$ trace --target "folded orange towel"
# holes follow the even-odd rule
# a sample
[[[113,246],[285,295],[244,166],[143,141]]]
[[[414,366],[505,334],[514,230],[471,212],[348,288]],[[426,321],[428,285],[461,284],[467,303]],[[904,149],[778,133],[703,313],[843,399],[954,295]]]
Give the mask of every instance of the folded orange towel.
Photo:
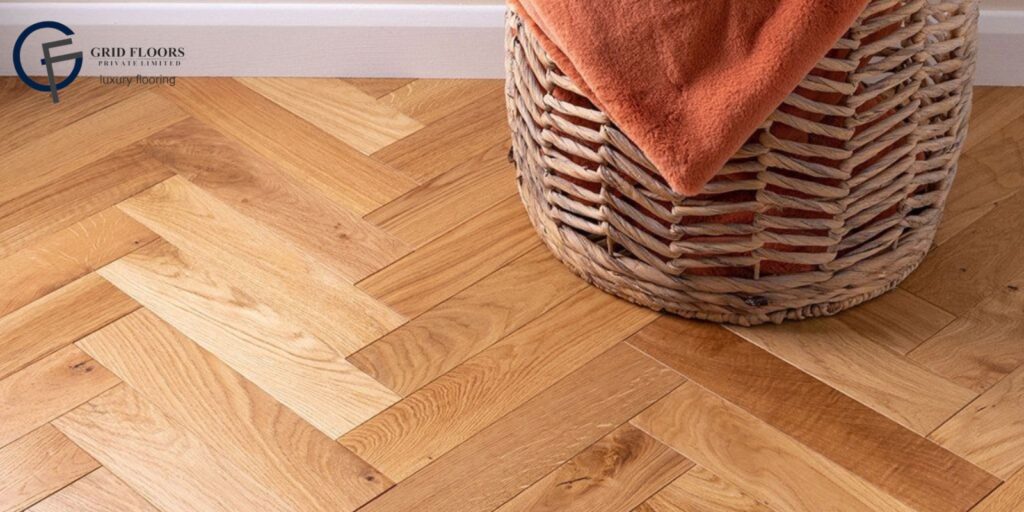
[[[594,0],[508,0],[537,34],[539,41],[563,71],[643,150],[675,191],[689,195],[696,195],[840,38],[866,6],[868,0]]]

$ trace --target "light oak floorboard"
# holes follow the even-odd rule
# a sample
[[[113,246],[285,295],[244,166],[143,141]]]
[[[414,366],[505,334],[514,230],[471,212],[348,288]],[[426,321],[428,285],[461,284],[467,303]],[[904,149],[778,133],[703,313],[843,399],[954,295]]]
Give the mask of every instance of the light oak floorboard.
[[[3,420],[0,424],[0,447],[5,445],[38,428],[55,418],[118,384],[120,380],[72,344],[0,381],[0,408]]]
[[[423,128],[423,124],[365,93],[355,86],[338,79],[308,78],[254,78],[237,79],[244,85],[363,153],[369,155]]]
[[[210,270],[198,260],[167,244],[158,242],[101,270],[103,276],[137,299],[151,311],[266,391],[333,439],[376,414],[399,399],[395,394],[354,367],[329,345],[292,322],[274,307],[233,286],[230,280],[214,270]]]
[[[173,171],[153,160],[142,155],[138,147],[133,145],[74,171],[63,178],[0,205],[0,258],[6,257],[20,250],[31,247],[43,239],[85,218],[98,213],[174,175]]]
[[[595,512],[617,512],[629,510],[638,505],[692,467],[692,463],[671,449],[627,423],[585,450],[498,509],[499,512],[560,512],[564,511]]]
[[[1024,470],[1018,472],[972,510],[972,512],[1018,512],[1024,505]]]
[[[350,362],[400,395],[410,394],[521,327],[583,289],[587,285],[569,271],[543,247],[537,247],[499,270],[349,357]]]
[[[763,326],[755,328],[729,327],[727,328],[785,361],[919,434],[926,435],[974,398],[976,393],[947,381],[904,357],[873,342],[835,318],[823,318],[790,323],[779,326]]]
[[[715,325],[662,317],[629,339],[629,343],[675,369],[689,379],[735,405],[902,501],[922,510],[965,510],[998,485],[997,479],[953,454],[726,330]]]
[[[417,316],[446,300],[539,244],[536,234],[524,213],[518,198],[510,197],[377,273],[358,283],[359,288],[409,318]]]
[[[54,492],[64,487],[99,467],[96,461],[50,425],[45,425],[0,450],[0,511],[7,512],[21,511]]]
[[[680,384],[681,377],[626,345],[619,344],[572,373],[504,418],[484,430],[366,506],[361,512],[412,510],[456,512],[490,511],[551,471],[568,459],[604,436]]]
[[[32,507],[29,512],[160,512],[141,496],[107,470],[101,467]]]
[[[766,504],[753,497],[734,484],[723,479],[704,467],[696,466],[674,481],[645,503],[633,510],[635,512],[773,512]]]
[[[335,269],[349,281],[357,281],[386,266],[411,251],[404,243],[367,222],[305,183],[282,171],[275,165],[238,143],[226,138],[214,129],[197,120],[190,119],[171,126],[144,141],[145,152],[238,211],[260,222]]]
[[[96,274],[89,274],[0,319],[0,380],[131,312],[140,307],[136,302]]]
[[[79,168],[185,118],[185,113],[171,102],[149,92],[142,92],[86,117],[8,152],[0,153],[0,204],[21,195],[59,180]],[[83,140],[93,141],[83,145]]]
[[[936,334],[955,320],[955,316],[904,290],[897,288],[877,298],[869,301],[855,308],[849,309],[836,316],[839,321],[862,336],[899,354],[906,354]]]
[[[516,194],[515,168],[507,161],[507,143],[503,142],[486,151],[479,156],[444,173],[369,214],[366,219],[414,247],[419,247],[502,201]]]
[[[333,270],[260,224],[234,210],[181,177],[174,177],[121,204],[121,209],[177,247],[232,277],[232,284],[257,297],[268,298],[292,321],[306,328],[317,337],[328,342],[344,357],[405,322],[404,318],[347,282]]]
[[[203,350],[147,310],[140,310],[78,342],[79,346],[116,374],[149,402],[208,444],[216,447],[266,485],[294,505],[296,510],[323,511],[353,510],[385,490],[390,484],[380,474],[234,371],[212,354]]]
[[[214,446],[206,445],[196,436],[173,421],[123,383],[57,419],[53,425],[99,461],[112,473],[159,509],[173,511],[208,511],[212,512],[263,511],[273,512],[295,511],[289,504],[255,479],[243,468],[235,464]]]
[[[359,215],[366,214],[415,187],[416,182],[392,168],[367,156],[234,80],[225,78],[207,79],[180,79],[175,87],[161,89],[161,93],[173,99],[193,116],[208,123],[273,162],[296,179],[305,180],[322,192]]]
[[[635,332],[655,318],[656,314],[611,297],[590,287],[565,302],[417,391],[343,437],[341,442],[395,481],[400,481],[458,445],[554,383]]]
[[[971,310],[909,354],[910,358],[935,372],[960,385],[979,393],[983,392],[1024,363],[1024,275],[1021,275],[996,292],[977,307]]]
[[[463,80],[441,79],[418,79],[398,88],[381,98],[381,102],[397,109],[426,124],[434,123],[442,118],[470,105],[482,97],[492,96],[504,90],[504,80]]]
[[[633,424],[698,464],[731,481],[743,482],[745,488],[756,498],[779,510],[841,510],[845,511],[912,510],[903,504],[828,460],[729,403],[700,388],[696,383],[687,382],[633,420]]]
[[[1024,467],[1024,365],[1007,376],[933,433],[930,437],[947,448],[1001,478],[1007,479]]]
[[[381,98],[398,89],[412,82],[415,79],[409,78],[345,78],[344,81],[356,86],[365,93],[374,98]]]
[[[140,247],[156,239],[156,235],[115,208],[109,208],[40,240],[32,246],[0,260],[0,283],[4,283],[5,293],[0,296],[0,318]]]

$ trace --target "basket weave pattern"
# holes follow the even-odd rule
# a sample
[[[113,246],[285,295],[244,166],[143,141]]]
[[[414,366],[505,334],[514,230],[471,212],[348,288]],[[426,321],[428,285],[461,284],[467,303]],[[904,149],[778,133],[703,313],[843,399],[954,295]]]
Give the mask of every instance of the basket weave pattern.
[[[604,290],[642,305],[692,318],[747,325],[832,314],[887,292],[917,267],[931,246],[966,134],[976,47],[977,1],[873,0],[846,34],[699,195],[686,198],[672,191],[639,149],[556,66],[515,12],[508,12],[506,50],[508,107],[521,196],[537,231],[555,255],[580,276]]]

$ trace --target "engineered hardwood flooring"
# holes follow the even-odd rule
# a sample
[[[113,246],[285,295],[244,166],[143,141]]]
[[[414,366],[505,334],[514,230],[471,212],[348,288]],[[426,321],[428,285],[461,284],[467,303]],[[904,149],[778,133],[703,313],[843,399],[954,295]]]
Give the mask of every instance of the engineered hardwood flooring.
[[[21,94],[12,78],[0,82],[0,397],[0,512],[135,511],[591,512],[794,511],[1024,511],[1024,172],[1024,88],[979,88],[965,152],[932,255],[899,289],[836,317],[757,328],[722,327],[664,316],[602,293],[569,273],[541,244],[518,201],[500,81],[385,79],[179,79],[176,85],[113,91],[92,79],[78,79],[54,106],[45,95]]]

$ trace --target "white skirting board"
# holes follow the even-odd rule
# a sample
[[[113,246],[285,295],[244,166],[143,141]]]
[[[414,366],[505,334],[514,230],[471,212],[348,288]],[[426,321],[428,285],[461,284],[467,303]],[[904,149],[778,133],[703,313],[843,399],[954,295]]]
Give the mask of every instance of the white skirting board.
[[[253,76],[403,77],[502,78],[503,74],[503,4],[405,3],[395,0],[390,3],[230,3],[119,2],[113,3],[79,2],[66,3],[0,2],[0,45],[7,55],[0,57],[0,75],[14,75],[10,50],[19,34],[29,25],[44,20],[58,21],[74,31],[72,49],[85,53],[82,75]],[[1024,85],[1024,9],[1018,10],[983,10],[977,83],[988,85]],[[183,48],[185,57],[170,59],[105,59],[93,55],[93,48]],[[24,56],[38,54],[41,43],[58,38],[58,32],[48,29],[32,35],[25,44]],[[25,59],[24,67],[30,75],[46,74],[37,59]],[[101,61],[133,66],[100,66]],[[69,63],[56,64],[58,73]]]

